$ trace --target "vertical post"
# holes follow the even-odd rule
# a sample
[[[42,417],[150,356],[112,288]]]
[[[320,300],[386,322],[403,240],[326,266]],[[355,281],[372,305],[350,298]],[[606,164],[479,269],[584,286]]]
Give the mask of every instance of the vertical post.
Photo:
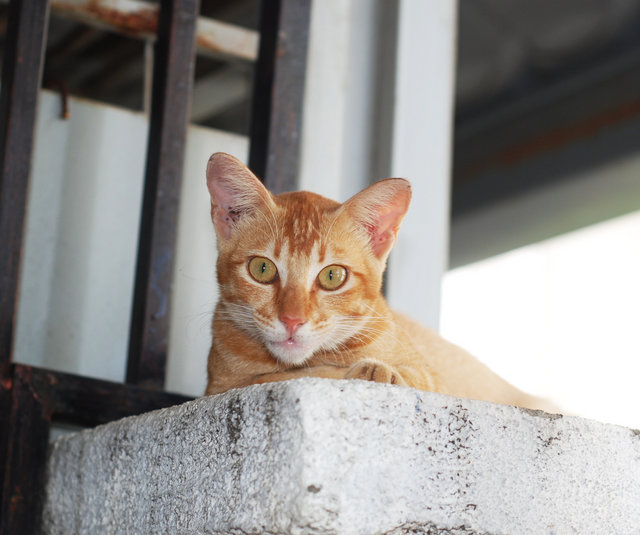
[[[49,7],[47,0],[11,0],[9,5],[7,31],[2,71],[0,106],[0,376],[6,375],[10,364],[17,299],[23,231],[38,95],[41,82],[44,45],[45,47]]]
[[[389,300],[392,306],[435,328],[439,322],[441,279],[447,266],[448,248],[450,171],[454,84],[456,18],[457,2],[449,0],[399,0],[394,120],[391,158],[391,176],[410,178],[413,188],[412,207],[403,223],[399,238],[391,257],[387,284]]]
[[[129,347],[127,381],[153,388],[162,388],[164,384],[167,352],[169,310],[176,232],[176,220],[193,78],[196,22],[199,10],[199,0],[162,0],[160,9],[155,49],[152,100],[144,191]]]
[[[298,180],[302,110],[311,6],[311,0],[263,0],[261,11],[259,56],[255,68],[250,135],[249,167],[259,176],[270,190],[276,193],[296,189]]]
[[[20,373],[16,373],[13,378],[13,383],[9,398],[10,402],[7,417],[10,423],[10,432],[6,439],[7,445],[5,453],[0,459],[2,466],[2,498],[0,502],[0,534],[40,534],[44,482],[50,423],[50,415],[29,381],[29,377],[25,377]]]

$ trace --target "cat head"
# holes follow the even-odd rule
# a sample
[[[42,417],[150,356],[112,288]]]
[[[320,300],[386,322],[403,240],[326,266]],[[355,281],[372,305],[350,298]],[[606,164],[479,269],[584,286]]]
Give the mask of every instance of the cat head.
[[[246,166],[229,154],[217,153],[211,156],[207,168],[207,183],[211,198],[211,216],[216,231],[218,252],[217,268],[221,302],[226,317],[247,334],[263,343],[272,356],[288,365],[301,365],[314,354],[339,350],[366,341],[375,335],[376,305],[382,300],[380,291],[385,264],[410,201],[411,191],[409,181],[395,178],[383,180],[365,189],[342,204],[308,192],[298,192],[272,195]]]

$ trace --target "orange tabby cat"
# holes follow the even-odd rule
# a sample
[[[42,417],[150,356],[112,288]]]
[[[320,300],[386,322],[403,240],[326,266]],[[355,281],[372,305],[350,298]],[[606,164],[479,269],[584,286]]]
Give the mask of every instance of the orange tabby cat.
[[[443,339],[433,331],[390,309],[381,293],[383,271],[401,222],[409,206],[411,191],[409,181],[397,178],[383,180],[369,187],[342,204],[308,192],[288,193],[272,196],[241,161],[223,152],[210,157],[207,169],[207,183],[211,198],[211,213],[216,232],[218,252],[217,269],[220,294],[213,321],[214,341],[209,355],[207,395],[246,385],[310,376],[343,379],[360,379],[397,384],[464,397],[542,409],[545,403],[514,388],[465,351]]]

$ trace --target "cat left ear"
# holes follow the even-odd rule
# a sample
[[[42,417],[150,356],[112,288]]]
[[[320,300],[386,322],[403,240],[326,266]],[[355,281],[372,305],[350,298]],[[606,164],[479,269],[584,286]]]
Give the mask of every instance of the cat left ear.
[[[347,201],[343,206],[360,227],[364,229],[368,235],[370,244],[374,254],[379,260],[385,260],[395,242],[401,222],[408,210],[411,197],[411,186],[407,180],[399,178],[389,178],[376,183],[357,194]]]
[[[237,158],[225,153],[215,153],[209,159],[206,172],[208,189],[211,197],[211,217],[218,235],[225,238],[229,238],[238,221],[246,215],[254,212],[266,204],[274,205],[271,195],[255,175],[241,162]]]

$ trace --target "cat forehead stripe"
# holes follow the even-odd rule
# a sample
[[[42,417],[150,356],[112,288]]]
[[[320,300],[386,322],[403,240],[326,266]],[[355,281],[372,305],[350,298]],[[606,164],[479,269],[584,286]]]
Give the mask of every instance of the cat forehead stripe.
[[[287,221],[284,226],[283,232],[291,250],[301,254],[308,255],[322,237],[319,228],[321,225],[321,219],[316,211],[311,211],[315,217],[307,217],[307,214],[301,214],[297,212],[290,213]]]

